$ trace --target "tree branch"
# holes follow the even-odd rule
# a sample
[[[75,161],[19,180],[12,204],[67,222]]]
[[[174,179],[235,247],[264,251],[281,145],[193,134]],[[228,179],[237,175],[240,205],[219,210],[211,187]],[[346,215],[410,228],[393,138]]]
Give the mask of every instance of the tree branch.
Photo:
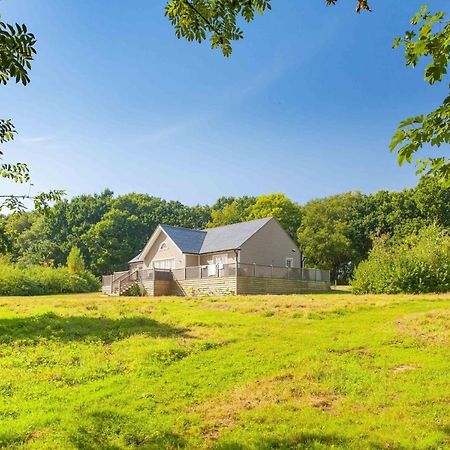
[[[185,4],[191,8],[207,25],[207,26],[211,29],[209,30],[214,32],[220,36],[222,36],[222,34],[203,14],[188,0],[184,0]]]

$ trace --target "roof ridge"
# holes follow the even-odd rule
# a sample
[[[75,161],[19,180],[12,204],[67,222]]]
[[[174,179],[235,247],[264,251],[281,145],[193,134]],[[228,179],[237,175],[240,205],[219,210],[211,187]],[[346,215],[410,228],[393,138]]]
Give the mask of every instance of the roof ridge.
[[[249,220],[250,221],[237,222],[232,224],[228,224],[215,227],[207,228],[199,231],[203,231],[207,232],[210,230],[224,228],[238,225],[251,223],[252,222],[262,221],[264,220],[268,221],[274,218],[273,216],[269,216],[269,217],[262,218]]]
[[[185,227],[177,226],[166,224],[159,224],[159,226],[163,227],[167,227],[181,229],[196,232],[204,232],[207,230],[196,229]]]

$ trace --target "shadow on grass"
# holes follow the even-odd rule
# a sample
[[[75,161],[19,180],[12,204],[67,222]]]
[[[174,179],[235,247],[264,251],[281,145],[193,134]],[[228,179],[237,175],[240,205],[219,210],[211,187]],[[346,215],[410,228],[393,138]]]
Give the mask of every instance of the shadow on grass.
[[[65,341],[100,340],[107,343],[122,339],[137,334],[143,334],[154,337],[187,337],[187,329],[175,327],[171,325],[142,317],[134,317],[115,319],[100,317],[71,316],[65,317],[50,312],[42,315],[23,318],[0,319],[0,343],[8,343],[16,341],[34,341],[40,339],[51,339]]]
[[[70,437],[70,441],[76,448],[81,450],[102,449],[108,449],[110,450],[128,448],[163,449],[185,448],[186,444],[184,439],[178,435],[170,432],[155,430],[150,434],[139,424],[139,420],[134,420],[124,415],[109,411],[91,413],[83,422],[84,422]]]
[[[325,292],[329,294],[352,294],[352,291],[350,286],[338,286],[337,288],[333,286],[330,290],[326,291]]]
[[[301,433],[295,437],[283,439],[271,438],[262,439],[256,442],[252,447],[261,450],[272,450],[277,449],[281,450],[294,449],[305,449],[330,447],[335,448],[351,448],[347,439],[343,437],[334,434],[308,433]],[[218,444],[212,447],[215,450],[243,450],[249,447],[238,442],[229,442],[231,443]]]

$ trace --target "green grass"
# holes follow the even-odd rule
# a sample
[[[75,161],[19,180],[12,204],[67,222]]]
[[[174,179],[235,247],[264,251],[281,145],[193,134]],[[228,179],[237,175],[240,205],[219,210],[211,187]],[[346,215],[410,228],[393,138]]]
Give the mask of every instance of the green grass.
[[[259,449],[311,448],[358,449],[449,448],[450,418],[450,295],[396,296],[356,296],[338,291],[330,294],[217,298],[106,298],[96,294],[38,297],[0,297],[0,447],[64,449],[178,448]]]

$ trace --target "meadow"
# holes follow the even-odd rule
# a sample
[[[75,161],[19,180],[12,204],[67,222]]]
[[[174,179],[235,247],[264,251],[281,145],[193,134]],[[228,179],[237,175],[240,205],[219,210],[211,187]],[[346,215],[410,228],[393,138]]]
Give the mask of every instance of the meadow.
[[[116,449],[129,448],[298,449],[438,449],[450,448],[450,294],[402,295],[354,295],[336,290],[331,293],[303,295],[208,298],[108,298],[98,294],[59,295],[36,297],[0,297],[0,448],[92,449]]]

